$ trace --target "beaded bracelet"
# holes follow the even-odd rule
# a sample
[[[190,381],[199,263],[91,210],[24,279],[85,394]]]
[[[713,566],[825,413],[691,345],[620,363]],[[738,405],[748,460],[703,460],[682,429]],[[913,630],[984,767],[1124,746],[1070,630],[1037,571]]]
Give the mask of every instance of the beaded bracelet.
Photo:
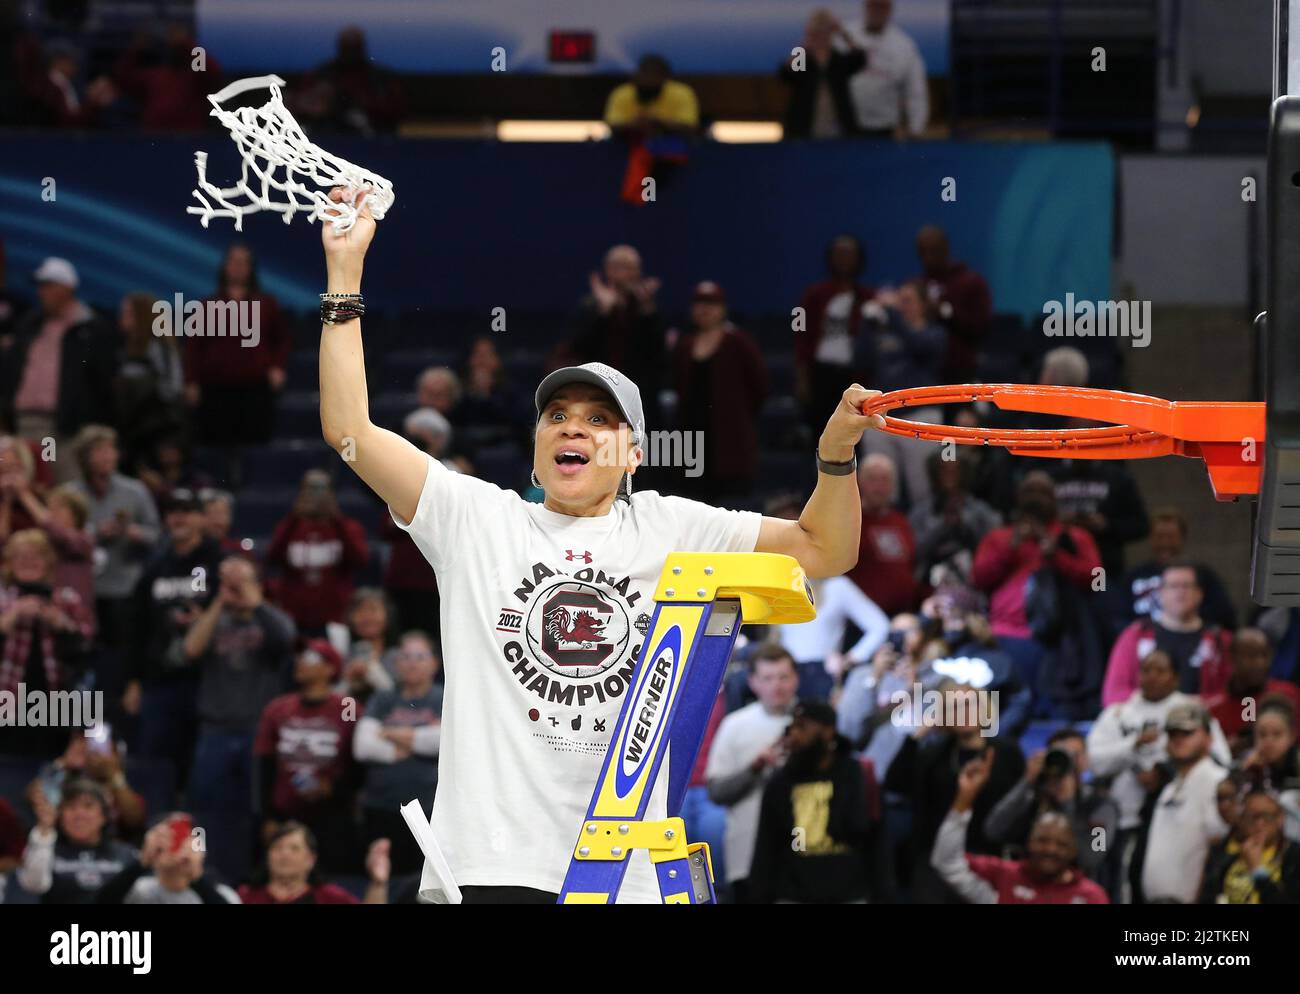
[[[333,325],[346,323],[364,316],[365,312],[364,298],[358,293],[321,293],[320,298],[320,313],[322,324]]]

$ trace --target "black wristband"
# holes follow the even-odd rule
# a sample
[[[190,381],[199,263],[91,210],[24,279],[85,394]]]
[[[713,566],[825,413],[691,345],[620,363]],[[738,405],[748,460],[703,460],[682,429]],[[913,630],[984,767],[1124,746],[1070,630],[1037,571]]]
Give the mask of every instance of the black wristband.
[[[845,462],[830,462],[822,459],[819,451],[816,451],[816,461],[818,471],[832,476],[845,476],[852,475],[856,472],[857,464],[856,451],[852,458]]]

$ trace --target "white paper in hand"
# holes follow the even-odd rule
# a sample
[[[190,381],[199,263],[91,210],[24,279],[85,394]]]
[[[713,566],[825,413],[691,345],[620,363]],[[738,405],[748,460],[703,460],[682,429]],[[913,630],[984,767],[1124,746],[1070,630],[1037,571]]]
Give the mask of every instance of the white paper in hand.
[[[449,866],[437,842],[430,823],[417,800],[412,800],[399,809],[414,836],[425,858],[418,894],[421,903],[446,904],[458,904],[462,902],[461,892],[454,880]]]

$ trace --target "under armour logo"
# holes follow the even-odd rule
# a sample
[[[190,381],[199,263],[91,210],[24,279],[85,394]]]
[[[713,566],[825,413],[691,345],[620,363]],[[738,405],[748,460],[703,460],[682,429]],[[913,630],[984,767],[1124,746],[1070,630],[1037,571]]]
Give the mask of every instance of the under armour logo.
[[[589,564],[593,561],[593,555],[588,551],[584,551],[580,553],[576,553],[572,550],[566,550],[566,561],[574,561],[581,556],[584,563]]]

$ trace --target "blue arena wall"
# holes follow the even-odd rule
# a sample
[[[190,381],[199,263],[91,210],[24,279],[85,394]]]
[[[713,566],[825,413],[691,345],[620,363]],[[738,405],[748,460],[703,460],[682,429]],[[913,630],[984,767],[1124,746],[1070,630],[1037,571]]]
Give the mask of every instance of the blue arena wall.
[[[648,271],[664,279],[663,304],[679,308],[698,279],[721,281],[738,313],[774,313],[793,307],[803,287],[822,274],[822,246],[840,231],[862,236],[869,248],[868,281],[884,284],[915,273],[914,234],[923,223],[939,223],[950,232],[955,253],[987,275],[998,311],[1036,315],[1049,298],[1110,298],[1115,158],[1106,144],[841,143],[701,146],[683,169],[659,185],[656,203],[634,208],[617,200],[626,153],[614,143],[552,145],[330,138],[328,148],[393,180],[398,202],[380,227],[367,264],[366,291],[374,306],[484,312],[498,306],[562,312],[572,307],[608,245],[626,241],[641,249]],[[222,132],[180,138],[133,135],[56,136],[0,133],[0,232],[7,246],[10,285],[29,290],[31,269],[47,254],[67,255],[81,269],[87,300],[110,305],[127,289],[194,296],[210,293],[221,251],[235,235],[232,222],[215,218],[207,231],[185,209],[193,200],[195,149],[209,151],[209,178],[221,185],[239,176],[233,147]],[[264,285],[290,307],[311,307],[324,280],[318,228],[299,217],[288,227],[274,214],[245,217],[243,236],[259,255]],[[956,180],[956,202],[941,199],[946,177]],[[55,200],[42,200],[42,181],[54,179]]]

